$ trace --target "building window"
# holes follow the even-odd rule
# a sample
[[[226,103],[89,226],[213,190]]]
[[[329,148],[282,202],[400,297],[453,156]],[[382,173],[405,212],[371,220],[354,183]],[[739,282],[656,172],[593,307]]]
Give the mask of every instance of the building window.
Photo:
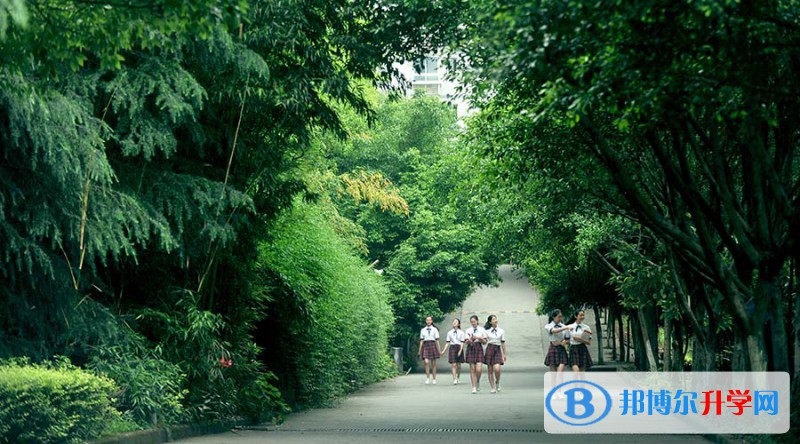
[[[439,81],[438,70],[439,66],[438,62],[438,58],[432,57],[428,57],[423,61],[422,66],[422,71],[418,71],[418,74],[414,76],[414,82],[426,82],[430,81],[437,82]]]
[[[426,84],[414,84],[412,88],[416,91],[421,91],[428,95],[440,95],[440,84],[436,83],[428,83]]]

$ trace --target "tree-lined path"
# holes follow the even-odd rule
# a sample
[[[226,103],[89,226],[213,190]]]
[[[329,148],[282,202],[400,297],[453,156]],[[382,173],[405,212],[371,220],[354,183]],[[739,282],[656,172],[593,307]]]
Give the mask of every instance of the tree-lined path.
[[[201,437],[179,442],[202,444],[233,443],[242,444],[268,442],[290,443],[377,442],[385,443],[430,442],[494,442],[498,443],[563,442],[574,440],[574,436],[548,434],[544,432],[542,399],[543,389],[545,341],[541,333],[547,318],[536,315],[533,310],[537,302],[537,294],[530,287],[527,280],[508,266],[502,266],[500,272],[503,282],[497,287],[480,287],[466,300],[458,314],[464,323],[472,313],[478,314],[483,322],[489,314],[496,314],[502,327],[506,330],[509,360],[503,371],[501,394],[490,394],[484,370],[482,393],[471,395],[468,382],[453,386],[446,359],[439,360],[438,385],[423,385],[424,376],[419,373],[402,376],[370,386],[350,396],[335,408],[312,410],[292,415],[279,427],[264,426],[236,432]],[[705,442],[701,437],[621,435],[607,436],[591,436],[591,442]],[[439,326],[444,335],[452,320],[452,313]],[[468,381],[468,368],[464,366],[461,381]]]
[[[253,430],[222,436],[224,440],[418,440],[564,441],[541,433],[541,388],[544,349],[541,312],[592,305],[608,314],[612,355],[631,359],[641,371],[788,371],[794,412],[800,412],[800,43],[800,1],[656,1],[270,0],[0,0],[0,339],[0,442],[31,444],[79,443],[130,432],[158,433],[162,427],[210,422],[264,424],[298,410],[279,431]],[[510,355],[500,395],[471,395],[468,384],[452,387],[444,359],[438,386],[424,386],[420,374],[396,377],[386,350],[412,340],[428,314],[447,332],[452,315],[466,320],[471,313],[496,314],[508,334]],[[504,266],[499,288],[495,266],[512,256],[541,294]],[[471,111],[463,116],[445,101],[451,82]],[[797,433],[759,437],[770,444],[789,444]]]

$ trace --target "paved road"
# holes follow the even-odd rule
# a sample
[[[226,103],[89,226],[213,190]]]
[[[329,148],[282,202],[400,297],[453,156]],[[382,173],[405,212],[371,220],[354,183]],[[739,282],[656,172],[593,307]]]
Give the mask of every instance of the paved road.
[[[461,312],[453,314],[439,326],[442,331],[448,330],[453,315],[458,315],[465,326],[470,314],[478,314],[482,323],[491,314],[497,314],[500,326],[507,331],[508,362],[504,367],[501,393],[490,395],[484,370],[483,391],[476,395],[470,393],[468,367],[464,367],[463,384],[453,386],[446,359],[440,359],[438,385],[424,385],[424,374],[412,374],[375,384],[350,396],[336,408],[316,409],[292,415],[280,428],[265,427],[202,437],[180,441],[184,443],[209,444],[227,443],[240,444],[265,443],[405,443],[421,441],[443,443],[483,442],[504,443],[560,443],[589,440],[593,443],[647,442],[658,443],[708,443],[700,437],[672,435],[601,435],[583,436],[546,434],[543,429],[543,396],[544,360],[546,341],[542,334],[546,318],[534,314],[538,298],[526,280],[506,266],[502,266],[500,272],[503,282],[499,287],[479,289],[465,301]]]

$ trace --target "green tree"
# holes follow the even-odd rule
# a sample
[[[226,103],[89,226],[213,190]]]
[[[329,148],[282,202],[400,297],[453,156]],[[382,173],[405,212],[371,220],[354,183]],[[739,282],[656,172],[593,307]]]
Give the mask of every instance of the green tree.
[[[346,121],[346,129],[352,137],[343,141],[321,133],[317,143],[335,171],[342,175],[355,170],[361,175],[376,173],[387,179],[408,205],[408,212],[386,211],[373,203],[358,203],[346,195],[333,197],[342,215],[355,222],[363,231],[366,256],[371,262],[377,261],[376,268],[382,269],[392,292],[391,302],[399,324],[394,331],[397,343],[406,346],[405,340],[428,314],[438,318],[456,308],[472,291],[476,285],[492,283],[496,276],[495,267],[500,256],[489,245],[479,225],[458,211],[453,200],[461,179],[461,157],[454,142],[458,132],[455,110],[437,97],[428,97],[418,94],[412,98],[390,101],[377,95],[374,124],[370,127],[364,119],[354,115]]]
[[[790,227],[797,225],[797,166],[794,141],[798,116],[789,111],[797,106],[798,71],[793,68],[796,55],[797,6],[792,2],[664,2],[639,3],[531,2],[523,1],[510,4],[476,3],[455,21],[475,25],[456,32],[470,36],[455,45],[467,70],[467,79],[478,83],[477,92],[500,96],[513,92],[522,100],[511,108],[537,119],[562,113],[587,140],[586,148],[599,160],[624,199],[620,208],[642,223],[667,245],[690,279],[709,288],[694,295],[708,303],[715,293],[724,297],[724,309],[733,317],[737,344],[742,356],[735,366],[751,370],[790,369],[784,309],[790,297],[784,293],[789,258],[796,256],[797,235]],[[773,335],[765,342],[766,321]]]
[[[99,2],[86,0],[0,3],[0,233],[0,274],[8,284],[0,290],[0,356],[27,355],[39,360],[58,352],[68,352],[77,364],[85,365],[120,319],[139,329],[152,353],[132,346],[104,367],[121,375],[132,369],[113,367],[129,358],[143,361],[165,359],[181,367],[189,393],[183,400],[200,416],[211,418],[236,413],[259,417],[261,392],[273,390],[268,375],[258,363],[252,328],[265,316],[266,293],[252,286],[257,246],[268,234],[269,225],[305,186],[297,162],[308,151],[314,130],[342,131],[336,102],[371,117],[363,83],[388,84],[394,62],[402,60],[420,39],[413,27],[427,13],[406,21],[390,21],[380,2],[302,1]],[[199,353],[190,357],[181,338],[191,337]],[[220,357],[237,363],[231,368],[216,369]],[[107,310],[85,310],[88,301],[103,305]],[[404,6],[388,7],[402,16]],[[161,328],[150,328],[159,319]]]

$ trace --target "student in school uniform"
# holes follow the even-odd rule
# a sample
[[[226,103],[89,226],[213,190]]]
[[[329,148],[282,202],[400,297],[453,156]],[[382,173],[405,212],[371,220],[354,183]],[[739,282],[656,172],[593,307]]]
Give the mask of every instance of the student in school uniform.
[[[421,356],[424,361],[426,376],[425,384],[431,384],[431,369],[432,371],[432,384],[436,384],[436,377],[437,371],[436,360],[441,357],[441,352],[438,341],[440,337],[438,329],[433,323],[432,317],[428,316],[425,321],[427,325],[420,330],[420,342],[419,347]]]
[[[569,362],[574,372],[583,372],[590,368],[593,364],[588,347],[591,343],[591,337],[592,333],[588,325],[584,324],[585,314],[584,310],[577,310],[568,324],[570,328],[570,337]]]
[[[472,393],[475,394],[480,390],[480,381],[482,373],[482,365],[484,354],[484,345],[487,341],[485,328],[479,325],[479,321],[477,315],[472,315],[470,318],[471,327],[469,327],[465,330],[466,336],[466,345],[465,360],[470,366],[470,371],[472,387]]]
[[[466,335],[460,327],[460,319],[453,319],[453,329],[448,332],[446,339],[446,343],[442,355],[449,348],[448,361],[451,365],[451,371],[453,378],[453,385],[456,385],[460,383],[461,364],[464,362],[463,345],[466,338]]]
[[[498,326],[498,320],[496,315],[490,315],[484,327],[486,331],[487,343],[483,362],[488,366],[488,376],[490,387],[490,393],[498,393],[501,389],[500,383],[501,371],[501,367],[506,362],[508,357],[506,348],[504,330]]]
[[[563,371],[569,360],[566,349],[566,345],[569,338],[569,326],[562,324],[562,313],[558,308],[549,313],[548,324],[544,327],[548,334],[549,348],[544,364],[550,368],[553,387],[563,382]],[[559,391],[556,396],[562,400],[565,396]]]

